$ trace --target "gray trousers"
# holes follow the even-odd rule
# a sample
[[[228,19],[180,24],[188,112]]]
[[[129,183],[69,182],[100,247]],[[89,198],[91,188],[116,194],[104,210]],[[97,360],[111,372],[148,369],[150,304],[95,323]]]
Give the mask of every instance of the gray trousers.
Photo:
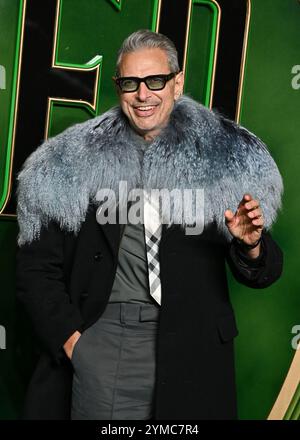
[[[156,340],[159,311],[159,307],[151,304],[115,303],[109,303],[101,318],[93,325],[84,332],[74,347],[72,362],[74,370],[73,381],[71,419],[76,420],[146,420],[152,417],[155,376],[155,364]]]

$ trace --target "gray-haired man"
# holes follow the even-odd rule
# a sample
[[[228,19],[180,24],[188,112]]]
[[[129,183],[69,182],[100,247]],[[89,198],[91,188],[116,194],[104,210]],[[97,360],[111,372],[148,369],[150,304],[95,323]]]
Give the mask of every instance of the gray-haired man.
[[[237,280],[253,288],[267,287],[281,275],[282,253],[267,231],[275,219],[280,203],[282,183],[278,169],[263,143],[247,130],[210,111],[191,99],[183,96],[183,74],[179,69],[176,50],[172,42],[162,35],[142,30],[129,36],[119,50],[115,80],[120,106],[88,122],[74,126],[40,146],[26,162],[19,178],[18,218],[20,226],[18,264],[18,296],[27,308],[40,339],[43,353],[29,387],[25,413],[26,418],[121,419],[231,419],[237,417],[235,390],[233,339],[238,333],[228,293],[225,265],[226,259]],[[105,188],[117,194],[119,185],[124,180],[129,191],[143,187],[147,194],[153,189],[172,191],[178,190],[168,213],[165,206],[156,218],[152,206],[145,203],[144,222],[121,224],[119,207],[125,204],[116,196],[115,212],[117,221],[103,224],[99,220],[99,192]],[[204,231],[197,235],[186,234],[195,206],[180,211],[180,193],[202,189],[204,196]],[[132,200],[125,208],[129,210],[135,205]]]

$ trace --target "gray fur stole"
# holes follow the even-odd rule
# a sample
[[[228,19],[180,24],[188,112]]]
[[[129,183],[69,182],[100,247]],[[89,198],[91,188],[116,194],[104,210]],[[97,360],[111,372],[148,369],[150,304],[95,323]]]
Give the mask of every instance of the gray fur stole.
[[[282,179],[275,163],[262,141],[244,128],[211,111],[185,95],[176,102],[168,124],[150,145],[142,157],[139,136],[134,136],[126,118],[118,107],[86,122],[72,126],[60,134],[46,141],[26,160],[18,177],[18,202],[17,211],[20,230],[18,244],[22,245],[38,238],[42,226],[47,226],[50,220],[54,220],[65,230],[77,233],[85,219],[89,203],[97,203],[96,194],[102,188],[109,188],[118,193],[119,181],[127,181],[128,192],[134,188],[160,189],[165,188],[171,191],[175,188],[182,190],[199,188],[204,190],[204,217],[205,225],[216,222],[218,229],[229,239],[229,235],[224,220],[224,210],[229,209],[235,211],[244,194],[249,193],[260,201],[264,216],[266,229],[270,228],[281,205],[281,197],[283,189]],[[179,223],[184,227],[189,224],[191,213],[180,214],[174,208],[168,225]]]

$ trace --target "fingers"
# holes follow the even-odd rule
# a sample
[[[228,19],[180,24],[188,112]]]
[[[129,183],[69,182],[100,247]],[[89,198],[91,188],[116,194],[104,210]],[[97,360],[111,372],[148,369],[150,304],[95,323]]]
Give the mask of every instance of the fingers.
[[[259,201],[254,199],[251,194],[247,193],[245,194],[244,194],[243,198],[240,203],[239,206],[240,207],[244,207],[248,210],[252,209],[259,206]]]
[[[258,208],[259,206],[260,205],[258,200],[253,199],[251,200],[246,202],[245,205],[244,205],[247,210]]]
[[[247,193],[245,195],[244,193],[243,200],[245,200],[246,202],[252,200],[253,199],[251,194]]]
[[[260,229],[262,229],[264,224],[262,209],[260,208],[260,204],[258,200],[251,198],[253,197],[249,194],[245,194],[243,200],[247,200],[244,206],[247,211],[247,216],[252,220],[252,224]]]
[[[250,219],[252,224],[258,229],[262,229],[264,224],[263,214],[259,201],[253,198],[251,194],[245,193],[243,198],[239,204],[238,209],[236,213],[237,218],[243,218],[246,214],[246,218]],[[236,215],[229,209],[225,211],[225,217],[227,223],[233,220]]]
[[[264,221],[263,218],[260,218],[252,220],[252,224],[255,225],[258,229],[262,229],[264,225]]]
[[[229,209],[227,210],[226,210],[224,214],[225,215],[225,219],[228,223],[229,222],[234,218],[234,213]]]
[[[257,209],[249,210],[247,214],[249,218],[253,219],[256,218],[262,217],[262,212],[261,208],[255,208]]]
[[[240,202],[238,208],[239,206],[239,208],[244,206],[246,203],[251,201],[252,200],[253,200],[251,195],[247,193],[248,194],[244,194],[243,198]]]

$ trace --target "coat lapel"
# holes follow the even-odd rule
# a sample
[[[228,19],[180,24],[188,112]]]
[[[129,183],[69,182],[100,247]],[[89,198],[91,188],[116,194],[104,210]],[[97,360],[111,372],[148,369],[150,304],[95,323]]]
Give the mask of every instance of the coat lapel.
[[[98,223],[96,219],[97,205],[90,205],[83,227],[95,232],[92,233],[96,233],[102,231],[105,237],[109,247],[113,255],[113,256],[117,256],[119,247],[120,241],[121,226],[117,223],[118,224],[112,224],[108,223],[103,225]]]
[[[106,238],[111,251],[113,255],[113,256],[117,257],[119,249],[121,236],[121,225],[117,224],[110,224],[109,223],[102,225],[98,225],[102,230]]]

